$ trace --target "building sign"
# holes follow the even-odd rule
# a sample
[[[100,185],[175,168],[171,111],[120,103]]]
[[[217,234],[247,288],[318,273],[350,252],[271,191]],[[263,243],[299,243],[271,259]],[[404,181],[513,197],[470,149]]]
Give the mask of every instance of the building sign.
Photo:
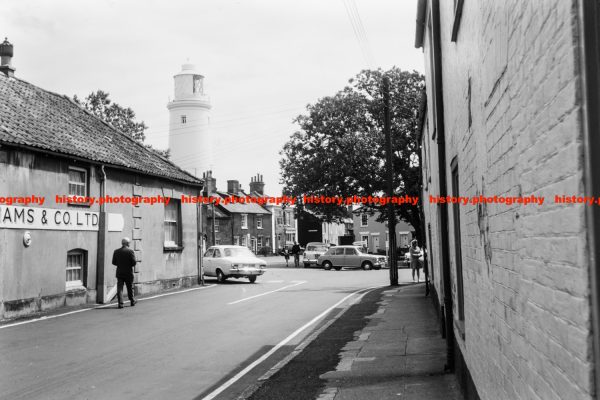
[[[57,209],[30,207],[11,206],[0,206],[0,228],[38,230],[58,230],[81,231],[98,231],[99,227],[99,213],[84,210],[66,209]],[[111,231],[121,231],[123,228],[123,217],[119,214],[109,214],[109,224],[112,228]],[[118,222],[112,224],[110,222]]]

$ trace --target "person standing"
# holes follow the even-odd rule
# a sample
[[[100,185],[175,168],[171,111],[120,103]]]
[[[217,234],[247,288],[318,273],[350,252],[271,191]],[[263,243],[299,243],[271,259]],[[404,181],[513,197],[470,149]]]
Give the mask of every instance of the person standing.
[[[415,279],[415,270],[417,277],[417,283],[420,279],[420,263],[419,259],[421,256],[421,250],[418,246],[418,242],[415,238],[411,243],[410,252],[410,265],[412,270],[412,274],[413,282]]]
[[[293,254],[294,258],[295,267],[298,268],[299,266],[300,248],[300,247],[297,242],[294,242],[294,245],[292,246],[291,253]]]
[[[128,297],[130,301],[130,305],[133,307],[136,303],[133,292],[133,268],[136,264],[135,252],[129,248],[130,239],[125,236],[122,240],[122,247],[114,251],[113,255],[112,264],[116,266],[118,308],[123,308],[123,285],[126,285]]]

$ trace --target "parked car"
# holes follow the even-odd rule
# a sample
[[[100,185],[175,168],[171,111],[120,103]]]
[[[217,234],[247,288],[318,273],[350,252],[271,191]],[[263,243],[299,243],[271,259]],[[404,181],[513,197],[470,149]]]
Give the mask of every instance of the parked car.
[[[362,248],[358,246],[354,246],[344,245],[331,248],[324,254],[318,258],[318,264],[322,266],[325,270],[330,270],[333,268],[336,270],[340,270],[343,268],[361,268],[365,270],[378,269],[387,266],[387,257],[378,255],[369,254]]]
[[[327,244],[319,242],[308,242],[303,254],[303,258],[304,268],[309,267],[313,265],[317,266],[317,261],[320,256],[327,252],[328,248]]]
[[[225,245],[211,246],[205,253],[203,258],[204,272],[205,276],[212,276],[216,277],[218,282],[222,283],[229,278],[248,278],[251,283],[255,282],[258,276],[264,274],[266,267],[266,261],[256,257],[248,248],[244,246]]]

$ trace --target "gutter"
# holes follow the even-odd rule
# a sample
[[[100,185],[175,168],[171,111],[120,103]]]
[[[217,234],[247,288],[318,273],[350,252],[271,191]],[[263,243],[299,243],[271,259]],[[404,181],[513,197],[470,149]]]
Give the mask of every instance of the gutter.
[[[106,299],[105,286],[105,275],[106,253],[106,235],[107,229],[106,222],[106,207],[104,203],[100,204],[99,217],[99,226],[97,240],[97,253],[96,276],[96,302],[102,304],[112,299]],[[100,165],[99,171],[100,183],[100,197],[104,197],[106,190],[106,173],[103,165]]]

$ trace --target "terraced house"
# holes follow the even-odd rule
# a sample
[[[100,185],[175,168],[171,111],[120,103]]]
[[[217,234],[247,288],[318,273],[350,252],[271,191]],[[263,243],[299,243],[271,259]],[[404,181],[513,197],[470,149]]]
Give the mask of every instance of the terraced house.
[[[579,0],[515,1],[419,0],[415,46],[423,49],[426,69],[426,102],[420,128],[424,199],[430,195],[479,197],[508,196],[512,197],[535,196],[546,198],[542,205],[504,204],[483,201],[476,204],[425,204],[426,233],[428,240],[430,269],[449,350],[447,366],[456,370],[468,398],[497,399],[597,399],[600,363],[598,275],[600,208],[555,202],[555,195],[598,196],[600,192],[600,161],[599,82],[600,17],[597,1]]]
[[[0,319],[10,318],[62,306],[109,301],[107,295],[116,284],[115,267],[111,264],[113,251],[120,247],[122,236],[131,238],[138,263],[135,270],[135,291],[141,294],[174,287],[190,286],[198,282],[200,267],[198,252],[200,209],[195,205],[181,204],[181,194],[199,196],[203,187],[203,181],[187,173],[156,153],[86,111],[68,97],[48,91],[15,77],[11,62],[13,46],[6,40],[0,47],[2,62],[0,69],[0,196],[35,196],[46,199],[43,204],[0,204]],[[75,203],[62,202],[61,198],[100,197],[124,198],[114,202]],[[151,205],[137,202],[149,197],[169,200]]]

